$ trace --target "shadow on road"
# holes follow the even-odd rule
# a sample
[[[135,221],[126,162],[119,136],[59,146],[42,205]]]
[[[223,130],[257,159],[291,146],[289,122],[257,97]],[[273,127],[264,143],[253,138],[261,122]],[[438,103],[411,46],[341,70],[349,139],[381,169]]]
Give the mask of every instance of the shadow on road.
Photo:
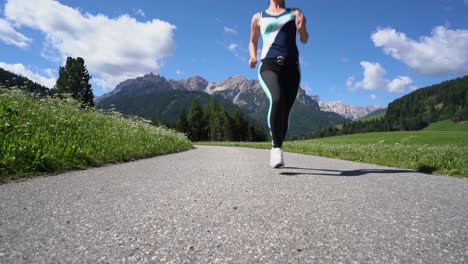
[[[283,167],[280,169],[294,169],[301,170],[318,171],[316,172],[281,172],[280,175],[290,176],[307,175],[330,176],[342,176],[346,177],[355,176],[362,176],[368,174],[381,174],[404,173],[414,173],[415,171],[408,170],[376,169],[364,169],[344,171],[342,170],[318,169],[311,168],[291,167]]]

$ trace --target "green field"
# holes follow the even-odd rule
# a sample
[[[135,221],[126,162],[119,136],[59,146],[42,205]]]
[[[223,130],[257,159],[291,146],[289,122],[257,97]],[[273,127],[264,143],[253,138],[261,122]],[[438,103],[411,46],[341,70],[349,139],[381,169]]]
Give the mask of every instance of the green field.
[[[460,123],[456,123],[451,120],[445,120],[440,122],[432,123],[422,131],[455,131],[464,132],[468,133],[468,122]]]
[[[457,123],[455,131],[424,131],[402,132],[388,132],[357,134],[317,139],[285,142],[283,147],[284,151],[306,154],[370,163],[394,167],[413,169],[417,171],[468,177],[468,131],[465,125],[460,130]],[[267,149],[271,148],[271,143],[267,142],[258,143],[228,142],[220,143],[205,142],[196,144],[232,146],[260,148]]]
[[[363,122],[367,121],[376,120],[383,119],[385,115],[385,111],[384,113],[382,113],[375,115],[367,117],[365,117],[361,119],[358,119]]]
[[[149,157],[191,149],[193,144],[184,135],[168,129],[151,125],[144,119],[133,117],[124,117],[118,113],[107,113],[93,108],[80,110],[76,101],[72,99],[63,100],[48,98],[35,97],[18,90],[12,90],[0,89],[0,154],[0,182],[5,182],[9,180],[29,176],[54,173],[72,169],[80,169],[88,167]]]

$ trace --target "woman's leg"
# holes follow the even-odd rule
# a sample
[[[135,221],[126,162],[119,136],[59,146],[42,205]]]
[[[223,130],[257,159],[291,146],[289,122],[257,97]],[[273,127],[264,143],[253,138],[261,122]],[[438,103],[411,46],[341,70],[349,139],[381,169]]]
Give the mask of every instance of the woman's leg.
[[[300,69],[299,65],[288,65],[282,73],[280,81],[281,87],[282,97],[285,103],[285,110],[281,116],[281,126],[282,128],[280,137],[282,142],[286,136],[289,127],[290,121],[290,115],[291,111],[296,99],[300,84]]]
[[[279,70],[278,65],[270,63],[261,63],[259,69],[259,79],[260,83],[268,98],[270,103],[267,117],[268,125],[270,130],[270,134],[272,138],[272,144],[274,148],[281,148],[284,138],[283,134],[284,134],[283,122],[284,116],[283,116],[287,109],[286,99],[281,92],[280,77],[278,74]]]

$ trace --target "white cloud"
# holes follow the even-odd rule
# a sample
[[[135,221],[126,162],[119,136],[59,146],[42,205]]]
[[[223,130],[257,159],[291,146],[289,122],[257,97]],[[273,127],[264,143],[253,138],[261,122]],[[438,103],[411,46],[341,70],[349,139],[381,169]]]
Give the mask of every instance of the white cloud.
[[[67,56],[84,58],[89,71],[93,76],[94,82],[105,88],[112,88],[118,83],[128,78],[132,78],[150,72],[158,73],[163,59],[172,54],[175,49],[173,34],[174,26],[166,22],[156,19],[145,22],[139,22],[126,14],[116,18],[110,18],[102,14],[93,15],[88,13],[83,14],[77,9],[72,8],[52,0],[8,0],[5,6],[5,17],[19,26],[24,26],[39,30],[44,33],[46,38],[45,47],[52,47],[59,55],[64,62]]]
[[[234,43],[229,43],[231,44],[228,44],[227,48],[231,51],[235,51],[237,49],[238,45]]]
[[[108,73],[102,72],[97,74],[98,77],[92,74],[92,79],[91,81],[95,83],[99,86],[104,88],[106,90],[110,90],[114,88],[121,82],[125,80],[132,79],[133,79],[138,76],[141,76],[150,72],[154,73],[151,69],[147,71],[142,71],[140,72],[134,71],[126,73],[118,73],[118,76],[113,73]]]
[[[384,52],[390,55],[394,58],[403,62],[421,74],[434,75],[459,74],[468,74],[468,30],[452,30],[443,26],[439,26],[434,28],[430,36],[424,36],[417,40],[410,39],[403,33],[398,32],[393,28],[378,29],[371,37],[375,46],[383,48]]]
[[[355,78],[354,76],[349,76],[346,82],[347,89],[348,88],[352,90],[355,90],[354,84]]]
[[[224,32],[233,34],[237,34],[238,33],[237,30],[233,29],[235,28],[229,28],[231,27],[224,26]]]
[[[2,62],[0,62],[0,67],[6,70],[19,75],[26,77],[31,80],[38,83],[43,85],[49,88],[51,88],[55,85],[56,81],[56,79],[53,75],[53,70],[51,69],[46,69],[46,74],[47,72],[48,77],[42,76],[41,74],[37,73],[34,72],[27,67],[26,68],[23,64],[17,63],[19,64],[10,64]]]
[[[378,97],[374,94],[371,94],[370,97],[373,101],[374,100]]]
[[[364,79],[356,84],[357,89],[358,88],[362,88],[366,90],[372,90],[381,89],[385,87],[386,85],[386,81],[384,77],[385,77],[386,72],[382,66],[378,63],[373,63],[365,61],[363,61],[359,64],[364,68]]]
[[[235,43],[230,43],[228,44],[223,44],[235,57],[244,63],[248,61],[248,60],[245,56],[245,54],[248,52],[243,49],[239,48],[239,45]]]
[[[401,93],[405,91],[405,87],[413,82],[411,78],[404,76],[399,76],[399,77],[395,79],[388,83],[388,91],[391,92],[397,93]]]
[[[180,69],[177,69],[176,72],[177,75],[181,75],[182,73]]]
[[[396,93],[400,93],[404,91],[406,86],[414,82],[410,77],[404,76],[400,76],[392,80],[388,80],[385,78],[386,72],[384,68],[378,63],[375,63],[364,61],[360,63],[363,68],[364,72],[364,77],[362,81],[355,82],[354,76],[349,77],[346,82],[347,87],[352,90],[362,89],[371,91],[376,90],[385,90],[389,92]]]
[[[134,11],[134,15],[141,16],[142,17],[146,17],[144,11],[142,9],[138,9]]]
[[[32,40],[29,38],[18,32],[11,26],[9,22],[3,19],[0,19],[0,40],[7,44],[11,45],[15,45],[22,48],[27,47]]]

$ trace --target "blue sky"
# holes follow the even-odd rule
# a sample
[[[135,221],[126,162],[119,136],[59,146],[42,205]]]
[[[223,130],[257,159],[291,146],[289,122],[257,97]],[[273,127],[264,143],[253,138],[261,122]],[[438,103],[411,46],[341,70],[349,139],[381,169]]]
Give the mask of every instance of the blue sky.
[[[59,0],[2,0],[0,14],[0,66],[16,72],[48,85],[53,84],[59,67],[67,56],[80,56],[84,58],[93,77],[93,89],[96,96],[112,90],[118,82],[151,72],[158,73],[169,79],[182,79],[198,74],[209,81],[219,81],[227,77],[240,74],[250,79],[257,79],[257,70],[251,70],[248,66],[248,46],[251,18],[254,13],[267,8],[268,1],[237,0],[233,1],[220,0],[122,1]],[[389,1],[363,0],[287,0],[288,7],[300,7],[306,16],[310,39],[308,45],[298,44],[301,56],[302,85],[308,94],[320,96],[322,101],[342,101],[356,105],[387,104],[393,100],[418,88],[468,74],[468,0],[393,0]]]

